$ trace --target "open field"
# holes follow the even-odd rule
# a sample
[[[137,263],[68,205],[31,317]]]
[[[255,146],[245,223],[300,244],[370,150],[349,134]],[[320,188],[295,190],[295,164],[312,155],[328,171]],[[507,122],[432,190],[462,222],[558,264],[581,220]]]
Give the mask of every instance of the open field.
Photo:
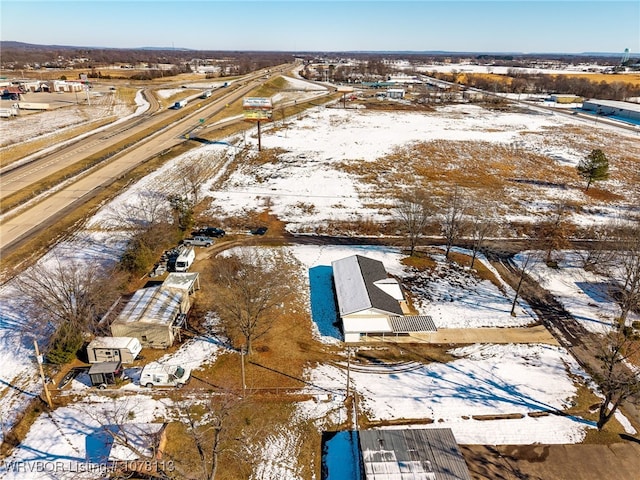
[[[210,250],[201,249],[193,270],[200,272],[202,285],[190,320],[201,329],[180,347],[169,350],[161,361],[186,363],[197,375],[183,391],[149,391],[136,384],[140,364],[129,370],[133,382],[98,396],[81,377],[57,396],[54,411],[37,417],[10,459],[32,461],[47,457],[81,463],[87,455],[87,437],[100,430],[100,415],[122,422],[170,421],[167,454],[181,461],[183,472],[199,468],[196,451],[184,423],[187,408],[200,420],[218,418],[225,404],[224,454],[218,479],[275,478],[286,480],[320,478],[320,432],[358,426],[451,426],[478,478],[501,478],[483,469],[482,448],[497,450],[518,461],[537,461],[562,451],[556,444],[604,443],[593,447],[616,450],[617,443],[640,427],[619,414],[601,435],[594,431],[594,405],[601,398],[588,375],[565,348],[551,344],[395,345],[363,346],[348,360],[337,325],[331,286],[324,285],[324,315],[317,316],[311,270],[356,253],[381,260],[390,274],[402,280],[418,313],[433,316],[439,326],[474,329],[526,327],[540,320],[522,303],[515,318],[508,314],[513,291],[482,257],[475,272],[466,268],[468,253],[458,248],[448,262],[440,249],[422,248],[423,258],[408,261],[401,245],[390,247],[323,245],[287,246],[288,235],[323,233],[347,235],[397,233],[393,220],[394,196],[398,190],[418,188],[429,192],[438,207],[457,184],[474,203],[486,198],[500,219],[492,235],[527,239],[527,226],[551,213],[556,201],[571,204],[570,219],[582,228],[630,214],[640,199],[637,138],[609,127],[529,109],[499,111],[472,105],[454,105],[426,111],[371,111],[364,108],[330,108],[316,106],[264,127],[261,152],[257,153],[255,132],[230,136],[222,142],[190,149],[127,187],[41,260],[44,265],[58,255],[89,263],[116,263],[130,234],[112,223],[114,213],[143,203],[146,194],[166,197],[181,190],[175,179],[184,168],[214,161],[216,168],[201,187],[196,223],[222,226],[229,234]],[[279,307],[273,328],[255,344],[255,354],[245,358],[247,397],[226,405],[224,399],[240,396],[242,357],[216,328],[216,296],[212,288],[211,255],[229,245],[252,244],[247,228],[259,225],[269,226],[263,242],[286,256],[291,300]],[[4,387],[0,394],[1,411],[18,410],[39,390],[28,342],[16,335],[23,321],[12,282],[1,288],[0,333]],[[612,178],[597,185],[600,195],[587,195],[574,165],[594,148],[603,148],[611,160]],[[556,460],[547,468],[522,470],[549,480],[569,478]],[[346,398],[346,361],[353,361],[350,381],[358,403]],[[556,274],[571,283],[572,272],[562,264]],[[498,470],[509,460],[484,457]],[[284,86],[280,82],[255,94],[271,94]],[[623,478],[624,467],[611,466],[611,477]],[[557,296],[578,294],[562,290]]]

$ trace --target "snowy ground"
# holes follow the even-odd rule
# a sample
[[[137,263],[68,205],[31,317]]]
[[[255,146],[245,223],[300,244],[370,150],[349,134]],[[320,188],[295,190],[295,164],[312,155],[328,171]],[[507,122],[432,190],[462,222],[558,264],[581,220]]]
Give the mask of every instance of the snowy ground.
[[[90,479],[101,478],[99,469],[103,461],[95,459],[106,452],[90,452],[90,439],[98,434],[102,426],[108,424],[165,422],[177,417],[172,408],[173,402],[168,399],[157,400],[151,397],[149,390],[137,384],[141,368],[130,368],[125,371],[131,379],[131,383],[125,383],[120,389],[128,393],[117,398],[86,393],[92,392],[88,375],[82,374],[72,381],[70,389],[65,394],[84,394],[83,400],[56,409],[50,414],[41,414],[32,427],[27,437],[0,468],[0,478],[14,479]],[[223,339],[207,336],[190,339],[174,353],[160,358],[158,362],[170,365],[178,365],[195,370],[206,363],[212,363],[225,348]],[[41,465],[45,472],[25,472],[24,468],[39,468]],[[84,469],[87,474],[75,476],[80,469]],[[53,475],[50,468],[56,469]]]
[[[569,313],[589,331],[596,333],[607,333],[617,317],[620,313],[620,308],[608,292],[610,281],[607,277],[583,270],[580,252],[570,251],[565,251],[560,254],[557,268],[550,268],[545,264],[543,252],[533,257],[527,270],[530,275],[544,288],[550,291]],[[628,323],[639,320],[640,316],[631,312],[628,317]],[[515,260],[518,265],[522,265],[525,253],[516,256]]]
[[[216,178],[222,178],[237,150],[235,146],[205,145],[178,158],[132,187],[100,212],[83,232],[58,247],[42,261],[49,262],[54,254],[89,262],[100,261],[114,262],[124,248],[126,235],[114,232],[111,222],[113,205],[142,205],[145,195],[172,193],[176,188],[174,180],[178,165],[204,161],[215,155],[219,175],[203,186],[203,193],[213,197],[212,210],[226,216],[263,208],[266,197],[271,201],[271,212],[287,223],[290,231],[313,231],[315,225],[327,225],[336,220],[387,219],[390,213],[373,205],[374,189],[342,170],[343,161],[374,162],[409,142],[433,140],[480,141],[495,145],[514,145],[544,153],[553,164],[574,163],[585,153],[576,147],[544,143],[550,132],[572,126],[572,120],[548,115],[486,111],[476,106],[461,105],[441,108],[433,114],[380,112],[316,108],[290,120],[285,128],[266,128],[262,138],[262,147],[284,149],[276,164],[241,166],[231,174],[219,191],[207,191]],[[577,419],[553,416],[515,420],[496,420],[491,423],[462,418],[469,415],[500,412],[523,413],[549,408],[564,408],[575,391],[564,369],[578,370],[565,351],[549,346],[490,346],[460,353],[471,355],[445,365],[434,365],[392,375],[354,373],[354,382],[371,417],[377,419],[411,417],[415,411],[451,427],[462,443],[577,442],[584,436],[585,423]],[[0,288],[0,420],[5,428],[10,427],[25,403],[39,393],[30,337],[18,334],[25,321],[15,303],[16,289],[10,282]],[[436,294],[418,307],[446,325],[489,326],[491,317],[506,325],[507,296],[488,282],[470,282],[459,272],[450,279],[435,278],[425,279]],[[382,260],[390,274],[406,277],[399,250],[364,247],[297,247],[291,250],[307,270],[330,264],[331,260],[358,252]],[[28,436],[23,449],[16,450],[19,459],[38,454],[46,458],[82,458],[78,439],[71,440],[73,452],[57,450],[66,442],[59,437],[49,443],[52,453],[43,446],[52,427],[43,415]],[[580,292],[563,285],[555,291],[592,324],[604,324]],[[333,388],[344,384],[344,371],[326,365],[311,376]],[[337,340],[335,325],[322,321],[317,322],[318,334],[328,341]],[[75,430],[71,417],[76,414],[72,406],[60,412],[64,428]],[[319,283],[326,286],[326,270],[319,269]],[[289,440],[273,439],[273,446],[286,445]],[[258,142],[252,135],[246,135],[250,147]],[[525,209],[521,214],[531,220],[532,211]],[[474,301],[486,306],[481,313]],[[592,216],[601,222],[601,211]],[[235,138],[229,141],[240,145],[241,139]],[[557,278],[545,273],[543,280]],[[615,216],[615,207],[605,216]],[[309,301],[313,310],[313,292]]]
[[[587,428],[594,428],[594,423],[580,418],[551,415],[536,418],[528,417],[528,413],[559,410],[569,407],[576,392],[574,382],[569,373],[583,379],[587,376],[567,351],[560,347],[545,345],[474,345],[450,351],[460,359],[444,364],[416,365],[413,370],[405,371],[379,366],[371,367],[369,371],[353,368],[351,372],[352,386],[359,394],[359,407],[370,420],[432,419],[436,427],[451,427],[460,444],[492,444],[579,443],[584,437]],[[328,388],[344,387],[346,383],[346,370],[325,364],[309,372],[311,381]],[[473,420],[472,415],[496,415],[501,414],[523,414],[523,419]]]

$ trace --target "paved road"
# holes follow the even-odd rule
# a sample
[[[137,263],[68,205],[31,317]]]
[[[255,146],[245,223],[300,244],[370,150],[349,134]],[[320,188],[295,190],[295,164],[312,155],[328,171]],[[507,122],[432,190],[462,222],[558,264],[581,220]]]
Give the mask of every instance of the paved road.
[[[184,133],[198,123],[198,119],[214,115],[224,109],[228,103],[236,101],[265,81],[261,77],[248,82],[224,96],[206,105],[183,116],[173,124],[155,133],[122,152],[112,157],[108,163],[100,165],[72,184],[56,192],[14,216],[0,222],[0,249],[6,254],[23,240],[44,230],[59,218],[93,197],[103,188],[136,166],[168,149],[185,141]]]

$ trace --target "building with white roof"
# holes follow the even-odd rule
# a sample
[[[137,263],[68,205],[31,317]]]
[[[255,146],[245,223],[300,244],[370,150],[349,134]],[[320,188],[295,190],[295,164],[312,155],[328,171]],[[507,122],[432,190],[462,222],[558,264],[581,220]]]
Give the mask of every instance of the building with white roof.
[[[428,332],[437,330],[430,317],[422,316],[408,316],[409,310],[400,285],[397,280],[388,276],[382,262],[358,255],[349,257],[332,262],[334,283],[345,342],[358,342],[365,336],[406,335],[412,332]]]
[[[615,116],[628,118],[636,121],[640,121],[640,104],[622,101],[589,99],[583,102],[582,109],[588,111],[592,111],[599,115],[608,116]]]

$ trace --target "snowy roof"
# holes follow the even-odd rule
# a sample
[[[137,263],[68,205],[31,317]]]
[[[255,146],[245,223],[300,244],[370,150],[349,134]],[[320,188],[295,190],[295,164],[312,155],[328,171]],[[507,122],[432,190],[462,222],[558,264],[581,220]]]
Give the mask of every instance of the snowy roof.
[[[200,273],[178,273],[174,272],[169,274],[164,281],[162,285],[167,288],[178,289],[182,290],[189,291],[197,280]]]
[[[91,341],[87,347],[88,350],[94,348],[102,348],[121,349],[125,349],[139,344],[139,342],[136,338],[130,337],[96,337]]]
[[[183,293],[164,289],[160,286],[156,286],[137,290],[113,323],[126,323],[141,322],[159,324],[169,326],[180,312],[180,308],[183,296]]]
[[[626,110],[640,113],[640,104],[622,101],[590,99],[583,102],[583,104],[599,105],[614,108],[622,109]]]
[[[450,428],[431,428],[429,429],[382,430],[364,430],[359,432],[359,440],[366,480],[398,480],[409,478],[416,480],[471,480],[470,475],[464,459],[458,448],[457,443]]]
[[[387,273],[382,262],[358,255],[337,260],[332,262],[334,281],[341,316],[347,315],[371,308],[377,309],[392,314],[403,315],[398,299],[388,293],[389,289],[389,280],[394,281],[393,279],[388,279]],[[383,279],[379,286],[375,284]]]

